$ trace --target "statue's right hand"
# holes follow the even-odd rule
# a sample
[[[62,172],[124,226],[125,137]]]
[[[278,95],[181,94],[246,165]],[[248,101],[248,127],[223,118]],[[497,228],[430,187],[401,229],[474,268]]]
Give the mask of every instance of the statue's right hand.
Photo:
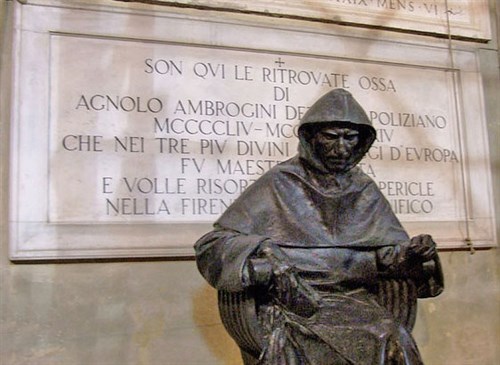
[[[280,250],[278,245],[270,240],[271,239],[266,239],[265,241],[261,242],[257,251],[256,255],[259,257],[267,258],[267,259],[271,260],[277,255]]]
[[[282,287],[287,279],[285,277],[285,273],[290,267],[286,256],[277,244],[268,239],[262,242],[252,258],[248,259],[248,265],[249,275],[252,285],[267,286],[273,285],[275,287]]]
[[[273,265],[273,270],[271,290],[274,296],[275,303],[300,316],[308,318],[315,314],[318,309],[321,298],[310,285],[301,279],[296,269],[290,265],[281,263]]]
[[[269,287],[269,291],[273,297],[274,302],[303,317],[309,317],[315,313],[319,304],[320,298],[309,285],[303,282],[300,278],[296,269],[286,254],[277,243],[270,240],[262,242],[257,252],[257,258],[251,260],[254,267],[254,274],[257,282],[261,284]]]
[[[297,293],[298,284],[298,280],[295,274],[293,266],[291,265],[287,256],[277,244],[270,240],[262,242],[258,251],[259,256],[267,260],[271,267],[271,276],[269,285],[276,300],[283,305],[288,306],[293,300]]]
[[[251,285],[260,286],[268,286],[270,285],[273,272],[273,268],[271,262],[266,258],[252,258],[248,260],[248,269],[250,281]]]

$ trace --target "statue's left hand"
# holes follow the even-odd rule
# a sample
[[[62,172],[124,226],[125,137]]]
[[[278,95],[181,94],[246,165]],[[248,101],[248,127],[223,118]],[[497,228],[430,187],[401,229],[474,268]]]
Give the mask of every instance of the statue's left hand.
[[[430,235],[426,234],[422,234],[411,238],[410,243],[408,247],[408,255],[412,258],[418,259],[423,262],[432,261],[437,255],[437,249],[436,244]]]

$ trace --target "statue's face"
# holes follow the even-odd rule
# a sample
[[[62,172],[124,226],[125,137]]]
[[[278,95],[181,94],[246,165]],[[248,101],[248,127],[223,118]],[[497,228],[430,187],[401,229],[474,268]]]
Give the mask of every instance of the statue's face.
[[[351,159],[359,140],[359,132],[354,129],[342,127],[330,127],[326,126],[318,131],[311,140],[315,155],[320,159],[325,167],[330,171],[345,171],[351,164]]]

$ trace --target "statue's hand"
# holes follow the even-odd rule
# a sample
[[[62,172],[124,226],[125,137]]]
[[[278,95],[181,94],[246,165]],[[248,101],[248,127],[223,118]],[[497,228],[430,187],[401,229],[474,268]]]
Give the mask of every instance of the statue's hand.
[[[272,259],[276,257],[280,257],[284,255],[281,251],[278,245],[271,240],[267,239],[261,243],[257,251],[257,256],[260,257],[266,258],[271,260]]]
[[[248,270],[251,284],[259,286],[267,286],[271,285],[271,280],[275,273],[274,273],[277,269],[276,265],[285,260],[284,255],[276,244],[269,240],[264,240],[254,255],[248,262]]]
[[[424,234],[411,238],[410,243],[408,247],[408,256],[411,258],[417,259],[422,262],[426,262],[434,259],[437,255],[437,249],[436,244],[433,240],[431,236],[426,234]]]
[[[275,294],[277,301],[285,305],[287,305],[292,302],[293,299],[296,295],[298,284],[297,278],[291,267],[285,264],[274,263],[273,267],[272,284],[272,288]]]
[[[250,272],[250,276],[254,285],[269,286],[276,300],[284,305],[290,303],[296,294],[298,283],[294,270],[293,265],[291,265],[287,256],[278,245],[271,240],[266,240],[261,243],[259,248],[256,253],[256,257],[251,259],[249,264]]]
[[[296,269],[285,252],[283,252],[279,245],[270,241],[266,241],[261,244],[260,250],[260,255],[270,263],[271,267],[271,275],[269,287],[270,291],[275,303],[300,316],[305,317],[310,317],[316,312],[320,304],[321,298],[310,285],[303,281],[300,277]]]

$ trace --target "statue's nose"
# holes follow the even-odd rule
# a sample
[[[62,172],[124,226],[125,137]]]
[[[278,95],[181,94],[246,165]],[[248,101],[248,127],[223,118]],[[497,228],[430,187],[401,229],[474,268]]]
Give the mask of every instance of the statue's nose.
[[[349,149],[347,143],[347,141],[343,138],[339,138],[337,145],[337,154],[343,157],[348,157],[349,153]]]

